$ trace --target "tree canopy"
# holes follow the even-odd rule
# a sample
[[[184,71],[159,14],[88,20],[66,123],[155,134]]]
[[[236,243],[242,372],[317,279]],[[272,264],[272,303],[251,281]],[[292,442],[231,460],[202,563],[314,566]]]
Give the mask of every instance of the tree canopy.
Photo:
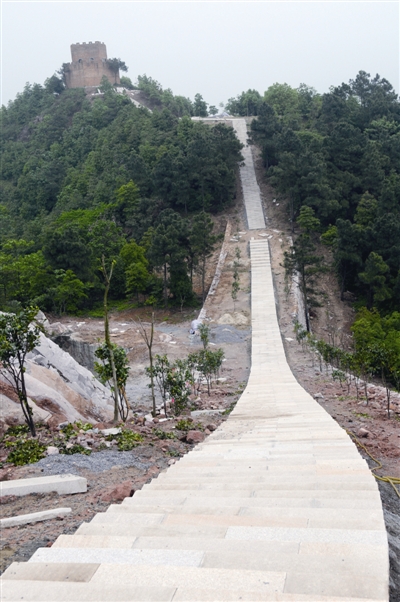
[[[11,307],[15,303],[36,303],[44,310],[58,312],[76,312],[100,302],[104,285],[99,269],[102,255],[116,262],[110,296],[122,299],[132,295],[162,299],[162,281],[164,286],[164,299],[179,303],[193,299],[191,284],[192,269],[200,263],[189,254],[189,238],[194,216],[200,213],[215,214],[231,204],[235,193],[235,171],[241,156],[241,146],[230,127],[220,124],[214,126],[190,119],[193,114],[207,115],[207,104],[199,93],[193,101],[174,95],[149,76],[138,76],[137,86],[143,96],[153,103],[153,112],[135,105],[126,95],[118,94],[110,82],[105,80],[100,97],[86,97],[84,89],[65,89],[57,75],[48,79],[44,86],[28,84],[15,100],[1,108],[2,128],[2,170],[0,184],[0,308]],[[176,250],[167,253],[167,278],[163,274],[160,258],[161,232],[166,214],[170,216],[170,222],[179,224]],[[110,67],[125,70],[121,59],[109,59]]]

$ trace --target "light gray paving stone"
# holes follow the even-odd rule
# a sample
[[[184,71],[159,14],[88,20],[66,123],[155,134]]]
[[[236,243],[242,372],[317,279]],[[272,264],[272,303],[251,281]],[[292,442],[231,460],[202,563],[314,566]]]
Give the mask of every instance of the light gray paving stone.
[[[29,562],[61,563],[97,563],[138,565],[157,566],[200,566],[204,555],[203,551],[191,550],[135,549],[95,548],[55,548],[39,548],[32,557]]]
[[[68,564],[62,563],[34,563],[16,562],[7,568],[2,577],[2,582],[9,580],[23,580],[47,582],[59,581],[64,582],[89,582],[100,566],[99,563],[83,564],[73,562]]]
[[[164,587],[180,587],[189,585],[193,588],[203,587],[207,589],[214,588],[217,593],[219,589],[248,589],[263,592],[283,592],[286,574],[282,572],[218,569],[183,567],[157,567],[157,585]],[[147,584],[154,576],[154,570],[150,567],[131,567],[127,565],[113,565],[101,564],[92,579],[92,583],[117,583],[122,580],[127,583],[135,582],[137,586]]]
[[[253,541],[237,541],[233,540],[206,538],[189,538],[185,537],[177,538],[161,537],[156,535],[152,537],[144,536],[138,537],[132,547],[142,549],[163,549],[196,550],[217,552],[223,555],[227,552],[232,552],[241,553],[246,557],[254,554],[255,547]],[[300,545],[298,542],[281,542],[276,540],[271,542],[257,541],[257,554],[265,556],[270,556],[276,554],[295,554],[299,553]]]
[[[99,584],[73,583],[46,583],[35,581],[7,581],[2,582],[2,601],[13,602],[24,600],[28,602],[171,602],[176,592],[176,588],[165,588],[154,585],[140,586],[130,583],[114,583],[110,585],[103,583]]]
[[[128,523],[95,524],[83,523],[78,529],[76,533],[80,535],[121,536],[151,536],[180,537],[195,537],[202,538],[206,537],[219,538],[225,538],[227,527],[207,525],[180,525],[170,526],[160,525],[156,527],[148,527],[136,525],[132,525]]]
[[[228,528],[226,535],[226,539],[262,541],[271,541],[276,540],[283,541],[310,542],[333,543],[338,543],[342,544],[349,543],[383,546],[387,545],[387,540],[386,533],[381,530],[349,529],[323,529],[309,528],[303,529],[293,528],[275,528],[234,526]]]
[[[316,595],[328,595],[340,596],[344,599],[355,597],[366,597],[379,600],[386,599],[388,588],[388,582],[379,575],[377,576],[375,572],[369,573],[339,572],[337,571],[321,570],[310,573],[292,571],[288,572],[285,584],[285,592],[294,594],[298,593]]]
[[[57,548],[75,548],[88,548],[92,547],[97,548],[108,548],[129,549],[133,547],[136,537],[116,536],[94,536],[86,535],[88,536],[74,534],[72,535],[61,534],[52,545],[52,549]]]

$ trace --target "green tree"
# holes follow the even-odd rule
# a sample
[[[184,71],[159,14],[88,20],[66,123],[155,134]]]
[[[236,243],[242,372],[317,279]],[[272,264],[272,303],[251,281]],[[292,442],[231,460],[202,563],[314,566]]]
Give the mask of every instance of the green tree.
[[[82,300],[87,298],[86,287],[84,283],[76,276],[72,270],[56,270],[56,274],[57,284],[54,293],[54,301],[57,307],[57,311],[61,314],[68,312],[72,313],[76,312]]]
[[[364,271],[359,273],[359,277],[362,282],[368,285],[368,301],[367,303],[368,309],[371,309],[375,302],[380,303],[391,297],[391,293],[386,284],[386,275],[389,271],[389,267],[378,253],[371,252],[366,261]]]
[[[372,226],[378,215],[378,203],[376,199],[370,194],[367,191],[361,198],[357,206],[356,212],[354,218],[355,223],[364,228]]]
[[[303,298],[307,331],[310,331],[310,325],[309,316],[311,308],[320,305],[317,299],[318,293],[316,286],[317,275],[323,271],[322,260],[321,256],[316,252],[316,248],[308,234],[302,233],[295,241],[290,251],[284,252],[284,266],[287,278],[292,279],[294,274],[297,273],[299,277],[299,286]]]
[[[259,115],[259,110],[262,100],[260,93],[256,90],[249,89],[247,92],[243,92],[235,98],[230,98],[226,106],[226,111],[231,114],[235,115],[246,116],[255,116]]]
[[[120,79],[120,83],[121,85],[129,90],[133,90],[134,88],[134,86],[130,78],[126,76],[121,76]]]
[[[139,189],[131,179],[128,183],[123,185],[117,190],[116,195],[117,200],[114,206],[114,214],[119,224],[123,226],[129,225],[133,220],[138,208],[140,196]]]
[[[110,69],[114,75],[114,83],[117,83],[117,77],[120,71],[128,72],[128,68],[126,65],[124,61],[123,61],[119,58],[111,58],[107,60],[107,64]]]
[[[144,292],[148,284],[150,276],[148,269],[148,265],[149,263],[146,257],[146,249],[140,246],[133,240],[123,246],[120,253],[124,263],[126,282],[126,290],[127,294],[136,293],[138,298],[140,292]]]
[[[299,95],[297,91],[285,83],[283,84],[276,83],[271,85],[264,94],[264,101],[273,108],[279,119],[287,121],[290,119],[294,119],[299,117]]]
[[[184,265],[185,249],[184,251],[185,228],[183,221],[178,214],[171,210],[166,210],[159,216],[159,225],[155,228],[149,255],[150,259],[154,266],[162,269],[163,279],[163,287],[164,305],[168,308],[168,285],[174,277],[174,271],[177,277],[173,283],[176,287],[182,278],[188,277]]]
[[[208,115],[207,107],[207,103],[206,103],[201,95],[202,94],[197,93],[194,98],[193,109],[194,115],[200,117],[207,117]]]
[[[189,239],[193,253],[194,264],[196,265],[201,276],[202,294],[202,301],[204,304],[205,296],[205,280],[207,264],[207,260],[213,253],[218,238],[219,237],[213,234],[214,224],[210,216],[203,211],[194,217],[189,235]]]
[[[358,270],[362,264],[362,249],[360,243],[360,236],[354,225],[350,220],[346,220],[338,219],[336,223],[337,241],[334,252],[334,257],[336,268],[338,272],[340,283],[340,292],[341,300],[344,301],[344,293],[346,289],[355,278]]]
[[[94,368],[99,377],[101,382],[110,386],[112,391],[114,386],[114,375],[111,356],[112,355],[115,368],[116,380],[119,393],[119,413],[121,420],[126,421],[129,411],[129,406],[126,391],[126,384],[130,370],[128,358],[125,349],[115,344],[108,345],[107,343],[104,343],[96,349],[95,356],[102,362],[95,362]]]
[[[27,354],[33,350],[38,343],[40,338],[41,327],[34,321],[38,311],[37,307],[30,306],[19,310],[14,314],[0,314],[0,360],[3,370],[3,374],[15,391],[18,397],[25,420],[29,428],[32,437],[36,437],[36,431],[34,422],[32,409],[28,402],[25,380],[25,364]]]

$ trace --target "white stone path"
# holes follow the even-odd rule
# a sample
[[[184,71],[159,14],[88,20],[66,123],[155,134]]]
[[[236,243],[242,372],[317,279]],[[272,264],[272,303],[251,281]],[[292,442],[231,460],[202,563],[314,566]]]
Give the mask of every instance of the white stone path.
[[[260,229],[265,228],[265,223],[262,205],[260,198],[260,190],[257,182],[251,150],[247,143],[247,127],[244,119],[233,119],[232,122],[238,138],[244,145],[242,152],[244,160],[244,165],[240,166],[240,177],[241,179],[248,226],[248,230]]]
[[[228,420],[190,453],[120,505],[111,505],[106,512],[81,525],[74,535],[61,535],[51,548],[40,548],[28,563],[14,563],[4,573],[1,600],[68,601],[241,601],[340,602],[388,602],[388,547],[378,487],[367,466],[346,434],[296,381],[287,364],[277,321],[267,241],[252,241],[250,245],[252,285],[252,366],[248,385]]]

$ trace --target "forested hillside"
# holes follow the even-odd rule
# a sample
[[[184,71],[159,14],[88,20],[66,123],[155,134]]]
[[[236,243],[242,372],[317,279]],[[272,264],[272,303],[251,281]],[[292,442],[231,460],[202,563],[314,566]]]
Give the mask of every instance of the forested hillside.
[[[191,121],[190,115],[207,113],[207,106],[199,93],[193,101],[175,95],[147,76],[138,77],[140,91],[156,109],[152,112],[134,105],[128,97],[117,93],[111,84],[104,80],[99,97],[87,98],[84,89],[65,90],[61,80],[54,76],[43,85],[27,85],[14,101],[1,109],[2,127],[2,159],[0,214],[0,310],[32,302],[44,310],[60,313],[92,308],[101,300],[104,286],[100,265],[103,256],[108,264],[115,262],[111,294],[114,299],[138,297],[150,303],[191,303],[194,299],[191,280],[194,269],[202,270],[215,242],[210,214],[219,212],[231,203],[235,192],[235,172],[241,149],[232,129],[221,124],[214,127]]]
[[[286,206],[294,237],[292,252],[286,253],[285,264],[287,276],[295,270],[300,274],[300,284],[307,307],[323,304],[323,298],[319,295],[318,276],[323,270],[334,270],[338,278],[342,300],[351,301],[358,311],[353,330],[355,356],[349,356],[321,343],[318,351],[330,362],[359,373],[374,372],[400,387],[400,102],[391,84],[385,79],[360,71],[353,81],[331,89],[329,93],[321,95],[304,84],[295,90],[286,84],[274,84],[263,95],[252,89],[229,101],[227,109],[239,115],[258,115],[251,123],[251,137],[261,148],[267,178]],[[318,247],[323,242],[330,250],[330,261],[324,263]]]

